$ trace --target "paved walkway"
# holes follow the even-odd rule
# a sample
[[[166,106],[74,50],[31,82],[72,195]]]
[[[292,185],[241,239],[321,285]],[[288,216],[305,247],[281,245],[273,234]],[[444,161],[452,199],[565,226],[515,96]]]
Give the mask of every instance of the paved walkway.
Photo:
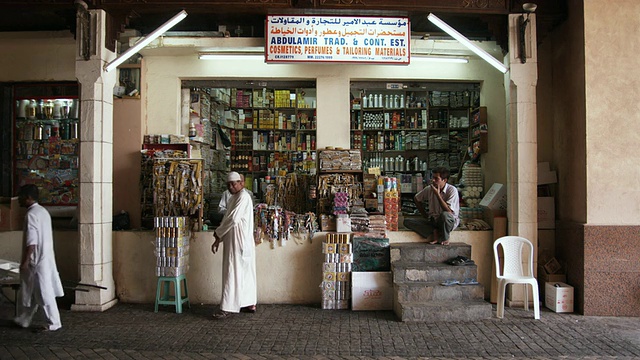
[[[63,329],[53,333],[42,333],[11,327],[12,306],[4,302],[0,307],[0,359],[427,359],[451,359],[464,358],[487,359],[625,359],[640,358],[640,318],[621,318],[587,317],[570,314],[557,314],[544,309],[539,321],[533,320],[533,313],[518,309],[507,309],[504,319],[494,318],[470,322],[410,323],[399,322],[392,311],[359,312],[321,309],[315,306],[293,305],[259,305],[257,314],[239,314],[224,320],[211,320],[214,306],[198,305],[176,315],[168,305],[155,314],[152,304],[142,305],[120,304],[103,313],[85,313],[62,310]],[[43,323],[40,317],[33,325]]]

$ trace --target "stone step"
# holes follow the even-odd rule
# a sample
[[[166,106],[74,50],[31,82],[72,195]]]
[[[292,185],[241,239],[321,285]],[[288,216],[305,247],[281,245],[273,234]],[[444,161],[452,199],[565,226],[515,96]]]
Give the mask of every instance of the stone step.
[[[431,322],[454,321],[473,321],[491,318],[492,314],[492,308],[491,304],[483,300],[473,300],[459,301],[443,300],[441,301],[417,302],[394,302],[394,313],[404,322]]]
[[[391,263],[402,261],[415,261],[424,262],[443,263],[458,256],[464,256],[471,259],[471,246],[464,243],[450,243],[449,245],[445,245],[422,243],[399,243],[390,245],[390,253]]]
[[[483,300],[484,296],[484,286],[480,284],[474,285],[458,285],[444,286],[437,282],[420,283],[408,282],[394,283],[394,294],[396,302],[420,302],[444,300],[454,301],[461,300]]]
[[[458,266],[454,266],[443,263],[405,262],[402,262],[396,262],[391,265],[394,283],[411,282],[442,282],[446,280],[455,280],[462,281],[468,278],[477,279],[477,265]]]

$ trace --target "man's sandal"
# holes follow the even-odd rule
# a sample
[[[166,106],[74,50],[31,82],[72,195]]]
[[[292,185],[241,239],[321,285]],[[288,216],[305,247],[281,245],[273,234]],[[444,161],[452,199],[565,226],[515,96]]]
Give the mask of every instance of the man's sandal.
[[[226,318],[231,316],[232,314],[232,313],[221,310],[220,310],[213,314],[213,318],[217,320],[225,319]]]
[[[247,313],[255,313],[256,311],[256,307],[255,305],[251,305],[251,306],[242,307],[240,310],[240,312]]]

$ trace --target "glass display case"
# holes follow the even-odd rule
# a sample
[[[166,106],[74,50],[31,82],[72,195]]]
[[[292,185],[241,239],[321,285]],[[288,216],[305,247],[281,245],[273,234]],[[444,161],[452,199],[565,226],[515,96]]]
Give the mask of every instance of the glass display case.
[[[42,83],[34,84],[15,85],[13,97],[15,105],[14,118],[14,144],[13,148],[14,170],[14,189],[16,193],[21,186],[27,184],[36,184],[40,191],[40,204],[45,205],[77,205],[79,196],[79,100],[78,95],[79,89],[77,83]]]

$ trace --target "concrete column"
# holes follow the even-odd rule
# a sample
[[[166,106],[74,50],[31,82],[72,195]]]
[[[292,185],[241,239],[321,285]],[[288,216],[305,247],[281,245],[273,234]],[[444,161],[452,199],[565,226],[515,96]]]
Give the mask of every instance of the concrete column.
[[[114,53],[105,48],[104,44],[106,23],[106,13],[101,10],[90,10],[92,27],[97,30],[91,32],[91,41],[94,45],[89,61],[76,56],[76,75],[81,86],[80,143],[80,193],[79,216],[79,271],[81,283],[97,285],[108,288],[104,290],[96,288],[88,292],[76,292],[76,302],[71,309],[77,311],[104,311],[117,303],[112,265],[112,204],[113,132],[113,90],[116,80],[116,71],[107,73],[103,70],[106,63],[116,57]]]
[[[535,15],[530,14],[525,39],[527,46],[526,63],[522,63],[519,57],[518,24],[521,14],[510,14],[509,19],[509,39],[510,73],[508,111],[508,128],[507,137],[508,151],[507,160],[508,202],[509,234],[522,236],[537,243],[537,115],[536,108],[537,60],[535,27]]]
[[[536,101],[537,71],[536,20],[534,14],[524,15],[512,13],[509,17],[509,42],[510,76],[507,106],[508,119],[507,140],[508,223],[508,234],[525,237],[534,244],[534,273],[537,268],[537,217],[537,123]],[[509,306],[523,305],[525,286],[512,286],[507,296],[507,302]],[[525,52],[524,57],[526,62],[522,63],[520,25],[522,15],[529,20],[524,37]]]

